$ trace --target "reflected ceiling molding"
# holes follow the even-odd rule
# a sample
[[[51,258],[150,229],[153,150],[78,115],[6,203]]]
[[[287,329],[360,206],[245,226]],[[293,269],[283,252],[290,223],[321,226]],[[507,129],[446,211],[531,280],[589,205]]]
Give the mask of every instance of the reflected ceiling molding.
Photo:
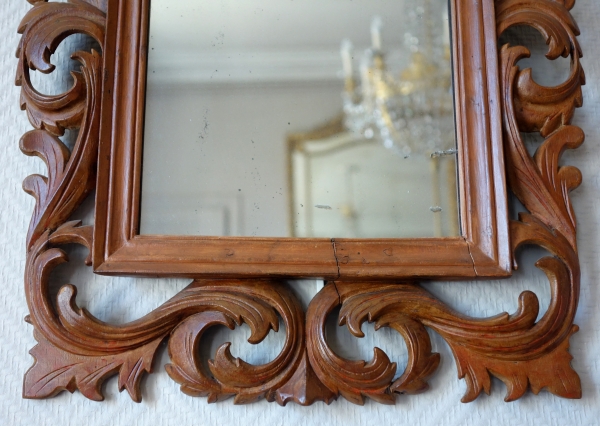
[[[148,71],[148,84],[151,89],[167,86],[179,85],[188,87],[189,85],[214,86],[228,84],[299,84],[330,83],[344,84],[339,50],[333,49],[298,50],[228,51],[207,51],[195,56],[185,51],[150,51],[152,67]],[[389,61],[392,65],[402,63],[402,55],[398,52],[390,52]]]

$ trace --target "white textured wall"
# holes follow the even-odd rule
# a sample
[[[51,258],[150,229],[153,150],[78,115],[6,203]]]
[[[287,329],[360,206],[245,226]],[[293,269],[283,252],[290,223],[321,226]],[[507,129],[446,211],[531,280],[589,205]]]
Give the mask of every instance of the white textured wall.
[[[18,89],[13,86],[15,65],[14,52],[18,39],[15,31],[19,20],[30,6],[25,0],[4,0],[0,6],[0,139],[2,147],[0,158],[0,282],[5,288],[0,294],[0,360],[0,425],[141,425],[160,424],[195,425],[262,424],[266,425],[313,424],[349,425],[353,424],[472,425],[592,425],[600,423],[600,341],[598,305],[600,298],[596,278],[600,273],[598,225],[600,221],[600,152],[598,148],[600,111],[598,104],[600,81],[599,36],[596,23],[600,18],[600,3],[596,0],[579,0],[574,12],[584,35],[580,38],[586,56],[584,60],[588,84],[584,87],[585,108],[577,112],[575,121],[587,134],[587,143],[576,152],[565,154],[565,162],[578,166],[584,174],[584,184],[572,194],[579,221],[579,243],[582,267],[582,296],[576,321],[582,330],[571,339],[574,366],[582,378],[583,399],[576,401],[563,400],[546,393],[536,396],[529,394],[520,400],[509,404],[503,403],[504,385],[495,380],[491,397],[484,395],[471,404],[463,405],[459,401],[466,386],[456,378],[456,369],[448,347],[435,335],[433,341],[434,349],[442,354],[442,363],[426,394],[414,397],[400,396],[393,408],[369,402],[362,408],[341,400],[329,406],[319,403],[307,408],[291,404],[284,408],[263,402],[247,406],[234,406],[231,401],[209,406],[204,399],[183,396],[161,367],[144,382],[144,401],[140,404],[133,403],[128,396],[117,392],[116,379],[109,380],[106,386],[106,402],[92,403],[79,394],[63,394],[48,401],[30,401],[21,399],[22,375],[33,362],[27,351],[35,344],[31,327],[23,321],[27,311],[23,289],[24,239],[34,200],[21,191],[21,182],[28,174],[44,171],[41,162],[21,155],[18,148],[18,139],[29,127],[25,115],[18,109]],[[61,283],[72,282],[80,287],[79,304],[87,306],[95,314],[108,321],[126,321],[141,315],[157,306],[185,285],[185,281],[126,279],[114,279],[93,276],[89,270],[63,268],[55,276]],[[539,294],[543,305],[547,306],[549,295],[546,279],[531,266],[540,252],[529,252],[521,258],[522,268],[511,280],[499,282],[428,284],[428,288],[460,311],[473,315],[488,315],[516,309],[518,293],[527,288]],[[386,331],[375,332],[367,327],[367,342],[354,342],[344,354],[370,358],[372,345],[379,345],[400,363],[405,362],[405,352],[399,339]],[[246,329],[232,334],[235,350],[250,361],[260,362],[273,355],[281,341],[274,335],[260,352],[241,342],[248,335]],[[314,282],[297,283],[307,299],[316,286]],[[223,333],[216,333],[213,343],[228,337]],[[50,85],[56,88],[65,82],[51,81]],[[348,335],[340,334],[338,340],[349,341]],[[73,259],[81,258],[81,252],[75,252]],[[166,363],[164,351],[160,363]]]

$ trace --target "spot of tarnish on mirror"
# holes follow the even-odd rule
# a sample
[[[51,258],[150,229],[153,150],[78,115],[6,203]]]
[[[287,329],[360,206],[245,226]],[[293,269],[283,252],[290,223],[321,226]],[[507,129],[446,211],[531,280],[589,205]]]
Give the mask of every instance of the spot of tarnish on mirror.
[[[449,149],[447,150],[441,150],[435,151],[429,156],[432,158],[440,157],[443,156],[454,155],[458,153],[458,150],[456,149]]]

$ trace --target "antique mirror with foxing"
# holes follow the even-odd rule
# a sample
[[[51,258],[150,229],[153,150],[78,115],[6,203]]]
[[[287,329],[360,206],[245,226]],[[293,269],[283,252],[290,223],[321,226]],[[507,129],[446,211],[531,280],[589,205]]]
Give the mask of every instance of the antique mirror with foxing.
[[[451,348],[461,377],[467,382],[466,403],[489,391],[492,375],[507,384],[507,402],[544,389],[564,398],[579,398],[582,388],[567,351],[578,301],[580,280],[575,218],[568,193],[582,182],[578,168],[558,164],[563,150],[578,148],[585,138],[580,128],[570,125],[574,110],[582,105],[579,30],[570,13],[575,0],[361,0],[345,1],[71,0],[64,2],[28,0],[33,5],[19,26],[17,85],[21,86],[21,104],[35,129],[22,136],[21,151],[44,159],[49,173],[26,177],[23,188],[37,200],[27,239],[26,294],[37,344],[31,352],[36,362],[25,375],[23,395],[27,398],[46,398],[68,389],[102,401],[102,382],[115,374],[134,401],[141,401],[140,380],[150,369],[162,342],[167,342],[170,360],[166,370],[186,394],[214,402],[233,397],[236,404],[265,398],[280,404],[330,402],[341,396],[360,405],[366,397],[390,405],[398,395],[424,392],[441,359],[432,349],[428,329],[440,334]],[[88,264],[96,274],[190,279],[190,286],[147,315],[126,325],[106,324],[75,304],[76,287],[64,284],[55,296],[52,270],[69,259],[61,247],[73,244],[89,248]],[[550,308],[540,316],[537,296],[528,290],[520,295],[517,312],[473,319],[450,308],[420,285],[429,281],[473,280],[472,286],[486,286],[486,279],[509,277],[516,266],[514,251],[525,245],[540,246],[549,253],[535,264],[546,274],[551,288]],[[398,331],[409,349],[405,372],[378,347],[369,362],[344,359],[329,346],[325,324],[331,313],[358,338],[366,321]],[[272,329],[286,335],[281,353],[265,365],[253,365],[234,357],[226,343],[208,361],[201,359],[204,332],[216,326],[236,327],[246,323],[251,329],[250,343],[259,345]],[[571,58],[570,76],[559,86],[544,87],[516,63],[530,54],[524,45],[497,42],[508,28],[531,26],[547,40],[547,59]],[[69,91],[55,95],[40,94],[31,83],[32,72],[53,73],[53,54],[65,37],[81,33],[96,41],[93,50],[71,52],[80,65]],[[289,279],[318,278],[325,284],[304,309]],[[69,219],[90,194],[95,194],[95,217],[93,227]],[[527,150],[523,133],[540,134],[535,151]],[[521,203],[518,217],[508,216],[510,193]],[[65,143],[64,132],[77,130],[75,143]]]

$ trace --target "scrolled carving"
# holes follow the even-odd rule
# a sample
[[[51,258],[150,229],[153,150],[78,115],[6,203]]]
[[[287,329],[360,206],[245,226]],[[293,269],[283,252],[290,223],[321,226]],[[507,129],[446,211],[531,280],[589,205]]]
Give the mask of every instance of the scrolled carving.
[[[275,390],[286,382],[294,372],[304,350],[303,314],[289,293],[268,283],[261,283],[257,286],[233,284],[209,287],[196,283],[148,316],[128,325],[116,327],[103,323],[75,305],[76,287],[69,285],[61,288],[54,308],[48,293],[48,279],[53,268],[69,259],[57,246],[76,242],[91,250],[92,227],[82,227],[76,222],[64,223],[94,186],[99,126],[99,95],[102,71],[102,58],[98,52],[75,52],[72,57],[82,62],[81,72],[73,74],[75,84],[64,94],[49,96],[38,92],[31,84],[30,69],[49,73],[55,70],[49,59],[62,40],[73,33],[88,34],[101,44],[104,40],[105,2],[88,2],[73,0],[68,3],[31,2],[35,5],[20,24],[19,32],[23,34],[17,53],[19,60],[16,83],[22,87],[21,104],[35,129],[23,136],[20,146],[24,154],[41,157],[48,166],[48,177],[33,175],[24,180],[24,189],[36,198],[36,208],[30,225],[25,283],[30,313],[27,320],[35,326],[35,336],[39,343],[31,352],[36,361],[25,377],[23,395],[29,398],[46,398],[64,390],[73,391],[78,388],[87,398],[102,400],[101,384],[106,378],[119,373],[119,390],[126,389],[135,401],[141,401],[140,380],[144,372],[151,371],[153,358],[161,341],[176,327],[170,347],[181,345],[179,337],[197,318],[221,317],[227,325],[247,321],[254,331],[252,341],[257,344],[272,328],[277,329],[279,324],[275,309],[279,310],[284,320],[288,334],[284,350],[272,363],[257,367],[233,360],[226,346],[220,350],[214,363],[215,379],[204,377],[210,384],[207,389],[219,399],[236,393],[236,402],[247,402],[266,395],[271,401],[275,396]],[[184,384],[185,358],[192,361],[197,354],[177,351],[168,373]],[[82,128],[71,152],[59,138],[67,128]],[[182,388],[198,390],[197,382]],[[275,306],[255,298],[262,295]]]
[[[506,313],[487,319],[469,318],[454,311],[416,284],[332,283],[312,300],[308,313],[308,352],[315,371],[322,382],[335,394],[340,394],[353,403],[364,404],[364,396],[386,403],[393,403],[392,393],[418,393],[427,389],[427,379],[435,370],[439,362],[439,355],[431,352],[431,344],[424,325],[438,332],[452,348],[458,366],[459,376],[467,380],[467,390],[462,402],[472,401],[483,391],[490,393],[491,375],[498,377],[508,386],[506,401],[519,399],[529,387],[535,394],[544,388],[557,395],[576,399],[581,393],[579,378],[570,365],[571,357],[568,353],[568,337],[578,329],[571,323],[578,294],[572,294],[572,279],[577,277],[578,269],[571,269],[576,256],[556,241],[543,225],[530,216],[522,216],[522,222],[515,229],[515,247],[525,243],[531,243],[533,238],[558,257],[546,257],[536,264],[546,273],[552,284],[552,304],[542,319],[536,323],[539,308],[538,299],[531,291],[520,294],[518,311],[512,315]],[[408,365],[400,378],[392,382],[396,367],[380,349],[375,348],[375,356],[369,363],[344,360],[336,355],[328,346],[323,333],[326,317],[338,304],[342,305],[339,318],[340,325],[346,324],[353,335],[363,337],[361,326],[364,321],[375,322],[375,329],[385,326],[392,327],[403,335],[408,349]],[[548,373],[548,365],[552,365],[553,371]]]
[[[235,395],[236,403],[249,402],[265,396],[272,401],[276,390],[290,378],[299,363],[304,351],[303,313],[297,302],[285,287],[271,282],[198,281],[146,316],[129,324],[114,326],[101,322],[84,309],[79,309],[75,304],[76,288],[70,285],[64,286],[59,291],[55,312],[48,296],[48,278],[52,268],[68,260],[63,250],[49,247],[70,243],[91,244],[91,227],[78,227],[78,222],[69,222],[34,245],[32,256],[34,260],[26,278],[31,310],[29,321],[36,327],[36,338],[40,343],[31,351],[37,362],[26,374],[24,392],[25,397],[40,398],[51,396],[62,390],[80,390],[87,398],[102,400],[101,385],[106,378],[119,373],[119,390],[127,389],[133,399],[139,402],[141,398],[139,382],[143,372],[150,372],[156,351],[161,341],[172,332],[169,345],[172,361],[166,370],[181,385],[183,392],[194,395],[208,395],[211,402]],[[206,376],[198,366],[196,346],[189,343],[196,341],[208,326],[218,324],[229,326],[246,322],[252,329],[251,343],[260,343],[272,329],[278,331],[279,321],[278,312],[286,327],[286,342],[278,358],[263,366],[252,366],[231,356],[228,344],[222,346],[210,364],[214,378]]]
[[[68,261],[66,253],[55,246],[74,242],[91,248],[92,227],[80,227],[78,222],[68,222],[51,234],[45,233],[37,240],[29,253],[26,274],[26,288],[30,312],[27,320],[35,326],[35,337],[39,343],[30,351],[36,361],[25,376],[23,395],[28,398],[43,398],[55,395],[64,389],[72,392],[77,388],[87,397],[94,400],[103,400],[101,385],[106,378],[119,373],[119,390],[127,389],[134,400],[141,400],[139,386],[142,373],[151,369],[154,353],[167,331],[160,330],[144,340],[131,338],[124,346],[122,340],[130,337],[120,329],[116,329],[111,339],[105,332],[108,326],[94,319],[87,311],[78,309],[75,304],[76,288],[70,284],[61,288],[56,302],[57,313],[52,305],[48,292],[49,273],[59,264]],[[93,324],[98,324],[98,329],[88,328]]]
[[[208,396],[208,402],[215,402],[233,396],[235,403],[248,403],[265,396],[270,401],[274,400],[276,390],[286,383],[297,368],[304,350],[304,317],[302,309],[285,287],[266,283],[251,284],[247,282],[229,282],[211,287],[205,285],[195,288],[193,284],[188,291],[198,291],[206,301],[208,309],[193,315],[180,323],[172,333],[169,342],[169,353],[172,363],[167,366],[168,374],[181,385],[182,392],[194,396]],[[286,337],[284,348],[274,360],[264,365],[254,366],[232,356],[229,343],[222,345],[217,351],[214,360],[208,361],[213,378],[204,371],[198,358],[199,353],[196,349],[203,333],[209,327],[215,325],[223,325],[232,329],[243,322],[249,325],[252,332],[249,342],[255,344],[261,342],[271,330],[279,331],[279,318],[276,313],[280,313],[286,328]],[[198,301],[193,308],[198,310],[202,302]]]
[[[291,377],[304,352],[303,312],[287,290],[272,283],[260,282],[255,285],[230,282],[194,283],[174,298],[144,318],[122,326],[112,326],[98,320],[75,304],[76,288],[70,284],[61,288],[54,308],[48,293],[48,279],[53,268],[69,259],[59,246],[72,243],[84,245],[91,251],[93,228],[82,227],[76,222],[65,222],[94,186],[99,127],[99,106],[102,69],[102,58],[98,52],[75,52],[72,57],[82,62],[81,73],[73,73],[74,85],[64,94],[50,96],[39,93],[31,84],[30,69],[50,74],[54,69],[49,58],[64,38],[75,33],[87,34],[102,45],[104,38],[105,2],[72,0],[67,3],[32,2],[34,6],[21,23],[18,31],[23,34],[17,53],[19,60],[16,83],[22,87],[21,104],[36,129],[23,136],[20,147],[24,153],[42,158],[48,166],[48,177],[33,175],[24,180],[24,189],[36,198],[36,207],[29,230],[27,265],[25,281],[30,313],[28,319],[35,327],[35,336],[39,343],[31,352],[36,361],[25,377],[24,396],[30,398],[45,398],[64,390],[73,391],[78,388],[87,398],[103,400],[101,385],[106,378],[119,373],[119,390],[126,389],[135,401],[141,401],[140,380],[144,372],[151,371],[153,358],[160,343],[175,328],[169,348],[178,348],[168,369],[170,375],[180,382],[185,392],[202,392],[193,374],[200,375],[207,385],[205,391],[217,399],[236,394],[236,402],[248,402],[263,396],[274,399],[276,390]],[[202,321],[219,322],[232,327],[234,323],[248,322],[253,330],[251,341],[258,344],[272,329],[278,330],[279,320],[276,311],[281,315],[286,326],[287,338],[283,351],[274,361],[264,366],[252,366],[232,358],[227,345],[220,349],[212,366],[214,378],[206,377],[200,370],[190,371],[196,357],[195,348],[188,347],[189,353],[184,351],[188,331]],[[59,138],[67,128],[81,128],[78,138],[71,152]]]
[[[577,187],[581,181],[580,171],[573,167],[558,168],[558,160],[565,148],[575,149],[583,142],[584,136],[580,128],[569,126],[575,108],[582,106],[581,86],[586,82],[580,61],[581,49],[575,37],[580,33],[569,11],[574,5],[575,1],[557,1],[553,0],[531,1],[500,0],[496,2],[499,34],[514,25],[530,25],[537,29],[545,38],[549,48],[546,56],[550,59],[571,56],[571,72],[567,81],[556,87],[542,87],[532,79],[531,69],[520,70],[516,64],[521,58],[530,56],[529,50],[523,46],[503,46],[500,53],[500,65],[507,172],[511,189],[530,212],[551,227],[559,231],[569,242],[572,247],[576,248],[575,219],[568,195],[569,191]],[[519,132],[539,132],[546,139],[532,159],[527,152]]]
[[[48,167],[48,177],[33,175],[24,180],[24,190],[36,198],[36,205],[28,235],[28,249],[47,230],[55,229],[67,220],[95,185],[95,166],[99,133],[100,98],[102,58],[98,52],[75,52],[72,57],[82,64],[80,73],[73,73],[74,86],[65,93],[58,95],[46,95],[38,92],[31,84],[30,70],[38,70],[43,73],[51,73],[55,68],[50,62],[50,56],[67,36],[77,33],[86,34],[92,37],[101,45],[104,41],[105,13],[82,0],[70,0],[70,3],[48,3],[44,1],[31,2],[35,5],[26,15],[19,26],[19,31],[22,35],[17,51],[18,63],[16,84],[21,87],[21,108],[27,111],[31,124],[37,129],[24,135],[20,144],[22,151],[27,155],[35,155],[43,159]],[[65,128],[80,128],[80,133],[71,152],[58,137],[64,134]]]
[[[539,302],[532,292],[521,293],[517,312],[484,319],[469,318],[454,311],[415,283],[330,282],[309,304],[306,321],[299,303],[281,281],[198,280],[154,311],[136,321],[118,326],[104,323],[75,305],[76,287],[63,285],[53,305],[48,294],[50,271],[69,259],[60,246],[76,243],[92,249],[92,228],[67,220],[94,186],[98,142],[102,57],[99,52],[74,52],[73,57],[83,65],[66,94],[47,96],[33,89],[29,71],[53,72],[50,57],[62,40],[75,32],[90,35],[101,45],[104,41],[106,0],[70,0],[66,3],[29,0],[34,5],[18,27],[22,37],[17,53],[19,59],[16,83],[22,87],[21,104],[35,129],[23,136],[20,146],[24,154],[39,156],[48,165],[48,177],[37,175],[26,177],[23,188],[37,199],[27,239],[26,294],[37,345],[31,350],[36,362],[25,375],[24,397],[45,399],[63,390],[78,390],[89,399],[102,400],[102,381],[113,375],[119,375],[119,390],[126,389],[135,401],[141,401],[140,378],[150,370],[160,343],[169,338],[170,363],[166,370],[186,394],[207,397],[210,403],[233,397],[235,403],[247,403],[262,398],[284,405],[290,400],[307,406],[320,399],[328,404],[340,395],[360,405],[366,397],[388,404],[395,402],[395,394],[416,394],[428,389],[427,381],[439,364],[439,354],[433,353],[426,326],[440,334],[452,348],[460,377],[467,381],[465,403],[490,390],[491,375],[500,378],[507,386],[507,402],[521,397],[529,388],[535,393],[545,388],[557,395],[575,399],[581,395],[580,379],[570,365],[569,338],[578,328],[573,323],[578,301],[580,274],[576,242],[576,223],[568,192],[581,184],[581,172],[572,166],[558,166],[562,151],[579,147],[584,138],[582,130],[570,124],[575,108],[582,105],[581,85],[585,83],[576,36],[580,33],[569,11],[575,3],[571,0],[495,0],[498,35],[513,25],[531,25],[540,31],[548,43],[548,59],[571,56],[571,75],[558,87],[543,87],[534,82],[530,70],[520,70],[516,63],[530,52],[523,46],[502,46],[499,59],[508,185],[527,210],[509,225],[514,253],[523,245],[536,244],[552,253],[535,264],[549,277],[552,299],[548,310],[538,322]],[[326,317],[341,304],[339,323],[346,324],[354,336],[362,337],[361,325],[366,321],[393,328],[403,336],[410,354],[405,372],[394,382],[397,365],[377,347],[372,362],[344,360],[330,349],[323,333]],[[278,330],[280,317],[285,325],[286,339],[282,351],[273,361],[258,367],[232,357],[228,344],[221,346],[205,372],[198,349],[203,334],[210,326],[248,324],[252,332],[250,343],[260,343],[271,330]],[[533,157],[526,150],[520,132],[539,132],[545,139]],[[81,128],[72,151],[59,138],[66,129]]]
[[[368,397],[381,403],[394,404],[393,392],[414,394],[422,392],[428,388],[426,380],[435,370],[439,363],[439,354],[431,353],[431,345],[428,334],[422,324],[405,315],[396,305],[400,303],[399,298],[407,288],[416,288],[411,285],[390,285],[384,286],[396,292],[382,296],[376,295],[383,286],[370,283],[368,284],[340,284],[342,289],[353,289],[348,292],[338,293],[335,284],[329,284],[312,301],[307,312],[308,352],[311,363],[319,379],[336,395],[341,395],[352,402],[360,405],[364,404],[364,397]],[[357,337],[364,337],[360,327],[366,320],[376,323],[376,329],[385,326],[391,327],[403,335],[409,349],[408,365],[402,376],[392,383],[396,370],[396,363],[392,363],[387,355],[379,348],[374,348],[374,357],[371,362],[351,361],[341,358],[330,349],[325,339],[324,327],[327,316],[341,301],[342,305],[340,316],[340,325],[346,324],[353,335]]]
[[[554,255],[539,260],[535,265],[545,272],[550,282],[552,300],[549,308],[540,321],[536,323],[539,307],[537,296],[529,291],[520,294],[518,311],[512,315],[504,314],[488,319],[467,318],[453,311],[418,286],[409,284],[333,283],[314,299],[308,314],[308,350],[316,373],[332,392],[361,405],[364,395],[388,404],[392,393],[407,389],[426,389],[426,379],[438,365],[423,326],[429,327],[438,332],[451,346],[458,365],[459,377],[467,380],[467,390],[462,402],[472,401],[483,391],[490,393],[491,375],[498,377],[507,385],[506,401],[518,400],[529,388],[536,394],[544,388],[561,397],[578,398],[582,395],[579,376],[570,366],[571,356],[568,352],[569,338],[578,328],[573,322],[579,296],[580,273],[576,242],[576,222],[568,193],[582,182],[581,173],[575,167],[558,165],[563,150],[578,148],[585,138],[580,128],[570,125],[574,110],[582,105],[581,85],[586,82],[580,62],[581,50],[576,39],[579,31],[569,12],[575,1],[543,0],[496,0],[498,35],[513,25],[531,25],[540,31],[549,44],[548,59],[571,55],[572,61],[571,73],[567,81],[556,87],[543,87],[533,81],[530,69],[521,71],[516,64],[520,58],[530,55],[524,46],[503,46],[500,55],[500,68],[507,170],[510,188],[529,212],[521,214],[518,221],[512,221],[510,226],[513,252],[526,243],[541,246]],[[360,327],[365,320],[376,321],[376,327],[392,326],[404,335],[409,351],[409,363],[403,376],[392,384],[395,366],[378,347],[371,363],[345,361],[333,353],[324,339],[323,330],[326,315],[338,304],[342,305],[340,324],[347,324],[352,334],[362,338]],[[532,158],[521,139],[520,131],[539,132],[545,139]]]

